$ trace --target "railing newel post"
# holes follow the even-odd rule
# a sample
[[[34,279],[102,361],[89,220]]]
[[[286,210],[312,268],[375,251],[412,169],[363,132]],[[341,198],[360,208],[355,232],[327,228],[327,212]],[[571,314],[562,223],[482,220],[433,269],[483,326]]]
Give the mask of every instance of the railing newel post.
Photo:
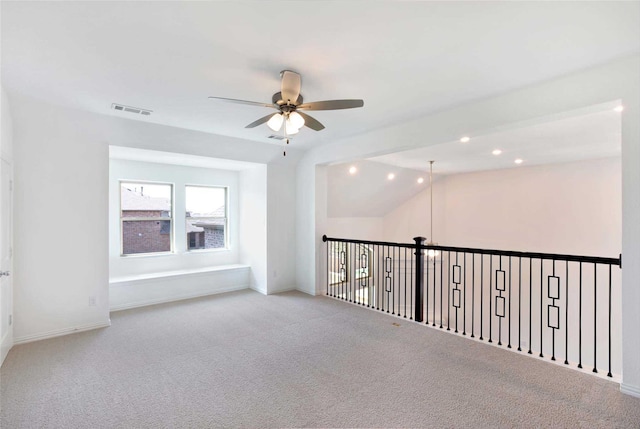
[[[423,322],[423,309],[424,287],[424,257],[423,246],[426,239],[425,237],[414,237],[415,245],[415,291],[414,298],[414,320],[417,322]]]

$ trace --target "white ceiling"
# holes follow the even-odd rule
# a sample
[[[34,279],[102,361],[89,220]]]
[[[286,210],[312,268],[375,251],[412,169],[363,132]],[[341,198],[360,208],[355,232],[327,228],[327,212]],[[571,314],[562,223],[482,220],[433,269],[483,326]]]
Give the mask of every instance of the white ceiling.
[[[266,125],[249,131],[243,126],[270,112],[265,108],[209,101],[209,95],[267,102],[279,88],[279,70],[292,69],[302,73],[302,93],[307,101],[343,98],[363,98],[366,105],[361,109],[312,113],[328,127],[319,133],[305,128],[291,143],[302,149],[420,117],[431,113],[640,52],[640,2],[437,2],[357,1],[139,2],[2,2],[2,83],[10,94],[22,94],[53,103],[96,112],[270,143]],[[150,118],[115,112],[109,108],[113,102],[154,110]]]
[[[382,163],[362,160],[355,162],[332,165],[328,167],[327,178],[327,213],[329,217],[378,217],[386,214],[429,186],[429,178],[422,171],[388,165]],[[349,168],[354,166],[357,170],[355,174],[350,173]],[[387,179],[390,172],[396,176],[391,180]],[[422,184],[417,183],[417,179],[421,177],[425,180]]]
[[[455,141],[372,158],[368,160],[399,167],[427,171],[429,167],[429,161],[434,160],[434,174],[449,174],[518,167],[514,162],[518,157],[524,161],[519,166],[526,166],[620,156],[621,150],[621,113],[614,110],[615,103],[606,103],[598,106],[590,106],[589,113],[572,115],[570,111],[565,118],[554,120],[543,120],[539,123],[482,136],[471,136],[468,142]],[[497,148],[503,152],[496,156],[491,153]]]
[[[564,112],[561,119],[539,118],[535,122],[481,136],[471,136],[468,142],[455,141],[351,162],[330,165],[327,176],[329,217],[376,217],[383,216],[428,187],[429,160],[434,160],[433,171],[435,181],[446,175],[509,168],[520,168],[541,164],[558,163],[617,156],[621,155],[621,113],[614,110],[618,103],[610,102],[572,112]],[[348,174],[351,166],[357,167],[357,174]],[[491,154],[496,148],[503,152],[498,156]],[[389,173],[395,173],[393,181],[386,178]],[[524,161],[518,165],[513,162],[517,157]],[[425,178],[422,184],[416,183],[419,177]]]

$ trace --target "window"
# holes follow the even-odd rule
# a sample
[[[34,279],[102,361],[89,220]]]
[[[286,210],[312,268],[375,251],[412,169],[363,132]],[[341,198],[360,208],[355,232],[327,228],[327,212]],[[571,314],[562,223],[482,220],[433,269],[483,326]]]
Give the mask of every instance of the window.
[[[120,182],[121,232],[122,255],[160,253],[172,251],[172,185],[168,184]]]
[[[227,189],[222,187],[186,186],[186,220],[187,248],[189,251],[203,249],[222,249],[227,248]]]

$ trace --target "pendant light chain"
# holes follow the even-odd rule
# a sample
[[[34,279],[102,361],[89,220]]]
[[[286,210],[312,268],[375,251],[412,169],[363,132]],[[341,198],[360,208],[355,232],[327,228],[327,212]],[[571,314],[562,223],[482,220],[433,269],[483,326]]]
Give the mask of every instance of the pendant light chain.
[[[433,165],[434,161],[432,160],[428,162],[430,162],[430,171],[429,175],[430,185],[430,208],[431,212],[430,221],[430,238],[429,242],[433,244],[433,177],[432,179]]]

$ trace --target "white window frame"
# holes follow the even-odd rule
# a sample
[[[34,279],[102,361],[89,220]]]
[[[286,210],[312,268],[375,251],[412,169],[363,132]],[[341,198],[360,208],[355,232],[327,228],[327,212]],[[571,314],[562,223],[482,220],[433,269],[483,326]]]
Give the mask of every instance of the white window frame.
[[[186,184],[184,188],[185,190],[185,217],[184,221],[185,225],[185,250],[187,253],[210,252],[225,251],[229,251],[229,187],[227,186],[207,185],[193,184]],[[198,188],[223,189],[225,194],[224,197],[225,205],[224,222],[224,247],[204,249],[189,249],[189,239],[188,234],[186,231],[188,219],[209,220],[213,220],[220,219],[220,217],[186,217],[187,209],[186,211],[187,199],[187,187]]]
[[[128,258],[131,257],[142,257],[166,255],[170,255],[175,253],[174,248],[175,209],[174,200],[174,184],[165,182],[156,182],[140,180],[119,180],[118,193],[119,191],[119,207],[120,229],[119,233],[120,249],[120,256]],[[122,184],[141,185],[165,185],[170,187],[170,209],[168,217],[123,217],[122,202]],[[124,221],[169,221],[170,225],[169,231],[170,251],[135,253],[124,254]]]

